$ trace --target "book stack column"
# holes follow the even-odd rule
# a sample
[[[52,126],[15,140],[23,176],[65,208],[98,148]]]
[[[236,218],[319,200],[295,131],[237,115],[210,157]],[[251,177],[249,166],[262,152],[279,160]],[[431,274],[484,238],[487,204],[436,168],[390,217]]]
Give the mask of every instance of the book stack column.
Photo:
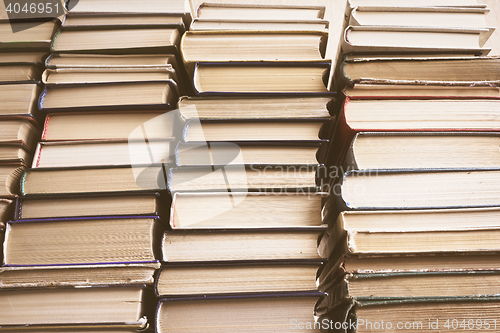
[[[165,190],[170,151],[175,136],[173,118],[165,114],[176,107],[179,96],[187,92],[178,46],[190,17],[178,8],[163,6],[148,7],[138,1],[128,2],[126,7],[114,8],[110,1],[110,7],[102,8],[103,2],[81,1],[76,6],[69,4],[70,11],[63,19],[62,27],[55,34],[41,79],[46,84],[38,103],[43,124],[42,140],[38,144],[31,169],[19,174],[21,187],[14,220],[7,223],[4,245],[5,252],[1,271],[0,324],[2,328],[19,329],[98,332],[109,330],[116,332],[134,332],[153,327],[154,310],[157,304],[153,291],[154,274],[159,267],[161,237],[168,221],[169,194]]]
[[[245,331],[289,331],[293,326],[314,325],[314,306],[322,294],[316,288],[316,272],[325,258],[318,255],[316,247],[319,234],[325,230],[321,222],[322,180],[323,164],[332,127],[332,118],[329,112],[333,100],[324,83],[323,75],[330,64],[323,59],[322,50],[327,33],[322,17],[323,7],[220,5],[206,3],[198,8],[193,30],[186,33],[181,42],[181,50],[188,71],[192,76],[196,96],[180,98],[179,117],[184,124],[180,143],[175,150],[176,167],[170,170],[168,187],[172,195],[170,227],[164,234],[162,249],[162,266],[156,282],[156,292],[161,299],[156,314],[156,332]],[[302,22],[298,17],[310,17],[311,11],[316,19],[311,22]],[[321,30],[307,29],[303,26],[324,26]],[[277,17],[289,21],[263,20],[270,17]],[[202,18],[209,13],[211,18],[206,21]],[[206,23],[210,26],[202,29],[200,25]]]
[[[19,183],[24,170],[31,165],[36,145],[40,138],[43,116],[38,110],[37,102],[42,88],[41,77],[44,67],[44,60],[47,56],[52,38],[60,23],[58,20],[49,21],[32,27],[31,23],[24,20],[16,20],[14,21],[0,21],[0,28],[2,34],[0,45],[0,99],[2,106],[0,113],[0,177],[2,184],[0,191],[0,241],[3,245],[6,222],[13,219],[15,200],[19,193]],[[2,248],[0,248],[0,258],[2,258]]]
[[[331,149],[328,163],[338,166],[342,175],[331,183],[330,194],[323,211],[324,221],[330,225],[318,244],[320,255],[331,258],[319,276],[320,289],[329,293],[317,306],[317,312],[325,321],[324,332],[369,332],[405,329],[422,332],[453,330],[473,331],[481,329],[495,329],[500,317],[500,273],[498,265],[500,170],[498,145],[500,58],[487,56],[490,50],[482,47],[494,28],[485,26],[485,17],[490,9],[475,2],[438,1],[430,7],[415,7],[415,2],[402,1],[398,7],[364,6],[365,1],[352,1],[348,3],[345,33],[334,85],[344,93],[334,139],[338,145]]]

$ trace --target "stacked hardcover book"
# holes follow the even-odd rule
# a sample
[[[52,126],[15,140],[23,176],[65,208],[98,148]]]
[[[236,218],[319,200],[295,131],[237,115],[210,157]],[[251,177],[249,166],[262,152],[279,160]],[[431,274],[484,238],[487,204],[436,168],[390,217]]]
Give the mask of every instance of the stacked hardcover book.
[[[15,198],[19,195],[19,187],[20,179],[25,169],[30,166],[37,143],[40,137],[40,133],[43,117],[38,110],[37,103],[41,88],[41,74],[44,68],[43,61],[48,53],[51,41],[59,22],[54,20],[31,27],[28,21],[17,20],[0,22],[0,101],[2,105],[0,113],[0,181],[2,185],[0,189],[0,241],[2,241],[6,227],[5,223],[13,218]],[[0,248],[0,259],[2,253]]]
[[[365,6],[367,1],[353,1],[348,6],[342,56],[335,74],[335,84],[344,94],[334,140],[338,145],[330,150],[330,163],[339,166],[341,176],[331,183],[330,194],[323,211],[324,221],[330,225],[318,244],[320,255],[331,258],[319,276],[320,289],[329,293],[317,307],[317,313],[326,320],[325,331],[340,332],[373,332],[380,330],[408,329],[425,332],[459,329],[470,331],[482,328],[494,329],[499,317],[500,272],[498,268],[498,213],[500,186],[498,135],[500,59],[486,56],[488,50],[482,47],[493,29],[484,24],[488,8],[473,1],[438,1],[435,6],[423,2],[423,7],[408,7],[404,1],[396,7],[386,7],[387,1],[372,1],[370,7]]]
[[[166,227],[170,197],[165,190],[165,176],[170,164],[170,151],[175,136],[173,117],[167,113],[176,107],[178,97],[186,91],[178,45],[190,17],[173,8],[156,6],[150,11],[138,1],[125,3],[115,8],[116,2],[82,1],[76,5],[69,3],[69,11],[52,41],[45,71],[38,74],[45,86],[40,98],[34,97],[33,110],[41,109],[42,140],[36,145],[40,131],[31,148],[36,151],[31,168],[20,174],[20,197],[17,202],[14,221],[6,223],[3,265],[0,274],[1,299],[0,324],[2,329],[22,329],[100,332],[107,329],[116,332],[132,332],[153,327],[154,310],[157,304],[153,291],[154,274],[159,267],[161,238]]]
[[[157,310],[156,325],[158,332],[182,331],[191,332],[207,331],[230,332],[239,330],[286,331],[300,323],[314,324],[314,305],[323,294],[317,291],[316,273],[324,257],[319,256],[316,248],[319,234],[325,230],[321,220],[321,174],[332,123],[329,111],[333,101],[323,82],[323,73],[328,67],[322,57],[323,40],[327,35],[321,15],[324,9],[316,7],[224,5],[206,3],[199,7],[193,25],[194,29],[186,33],[181,42],[182,54],[188,71],[192,76],[197,96],[181,98],[179,105],[179,117],[184,125],[179,143],[174,152],[176,165],[169,173],[169,189],[172,194],[170,229],[164,235],[162,247],[162,266],[156,282],[156,292],[161,299]],[[277,16],[287,21],[268,20]]]

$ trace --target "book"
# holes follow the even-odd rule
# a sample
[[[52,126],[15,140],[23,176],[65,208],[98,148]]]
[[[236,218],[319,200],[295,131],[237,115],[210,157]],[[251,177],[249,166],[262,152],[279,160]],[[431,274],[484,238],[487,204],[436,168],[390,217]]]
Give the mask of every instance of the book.
[[[64,17],[61,26],[67,28],[110,27],[158,27],[178,29],[180,32],[184,32],[186,28],[185,23],[185,17],[184,13],[173,13],[169,14],[151,13],[92,13],[79,13],[69,12]]]
[[[151,166],[117,167],[71,168],[41,168],[29,169],[22,177],[22,182],[20,191],[22,195],[40,194],[67,194],[129,192],[148,191],[158,191],[166,188],[166,180],[163,175],[169,171],[163,170],[164,165],[158,164],[152,164]]]
[[[317,247],[318,236],[324,230],[324,226],[320,228],[314,228],[263,230],[248,230],[244,232],[227,230],[201,231],[166,231],[163,238],[161,260],[166,263],[185,262],[217,262],[221,261],[228,262],[276,260],[287,261],[322,261],[323,257],[318,254]]]
[[[411,7],[415,6],[415,2],[411,0],[348,0],[348,4],[350,8],[354,8],[359,6],[398,7]],[[482,6],[475,0],[435,0],[437,1],[429,0],[422,0],[417,3],[419,7],[432,7],[436,6],[443,7],[465,7],[467,6],[478,7]]]
[[[160,0],[149,1],[148,3],[144,3],[136,1],[114,0],[108,2],[104,2],[97,0],[70,0],[67,5],[70,13],[83,13],[87,14],[94,13],[159,13],[163,14],[178,13],[184,13],[186,10],[184,1],[177,0],[173,0],[166,3]]]
[[[343,91],[344,96],[349,98],[349,100],[356,99],[363,99],[386,98],[415,99],[432,98],[441,99],[445,98],[456,99],[496,99],[500,98],[500,87],[490,86],[487,85],[470,87],[468,86],[454,86],[419,85],[407,84],[396,85],[390,84],[355,84],[351,87],[346,87]]]
[[[345,169],[360,170],[383,170],[396,169],[403,170],[430,169],[434,170],[439,169],[483,169],[500,167],[500,155],[498,149],[500,139],[495,133],[447,132],[404,132],[400,133],[394,132],[359,132],[355,136],[347,152],[343,165]]]
[[[42,115],[38,112],[38,97],[41,91],[41,87],[35,83],[26,83],[24,84],[12,84],[0,85],[0,100],[3,106],[0,112],[0,119],[4,120],[9,119],[24,119],[29,120],[35,124],[43,119]]]
[[[163,229],[161,221],[156,218],[147,217],[115,218],[103,218],[98,217],[90,219],[68,219],[37,221],[25,221],[7,222],[4,246],[4,265],[11,266],[62,265],[111,263],[146,262],[154,261],[159,258],[160,240]]]
[[[259,191],[277,193],[284,193],[306,191],[315,191],[320,187],[318,174],[324,172],[321,166],[308,165],[296,166],[247,166],[249,167],[234,165],[224,166],[213,169],[211,165],[200,167],[186,167],[172,168],[169,173],[168,178],[168,188],[171,192],[184,191],[227,191],[229,188],[231,192],[240,190],[249,191]]]
[[[23,173],[26,168],[23,164],[19,163],[15,163],[11,164],[0,164],[0,182],[3,184],[0,187],[0,197],[10,199],[16,197],[19,193],[20,189],[20,185],[19,183]]]
[[[424,27],[470,28],[488,28],[485,21],[485,17],[490,10],[486,8],[448,7],[369,7],[358,6],[352,11],[350,16],[349,25],[354,26],[394,26],[417,27]],[[415,5],[420,6],[420,2]]]
[[[476,209],[436,210],[408,211],[341,212],[335,220],[321,237],[318,242],[318,251],[321,256],[328,257],[335,261],[344,254],[348,256],[370,257],[400,255],[415,255],[419,256],[441,254],[492,254],[496,252],[498,247],[494,240],[498,227],[495,217],[498,213],[498,208]],[[334,220],[335,216],[331,214],[327,221]],[[475,224],[471,226],[470,220],[475,219]]]
[[[54,37],[51,47],[51,52],[62,53],[103,53],[107,54],[134,53],[169,53],[174,54],[178,51],[178,47],[180,40],[180,35],[178,29],[160,28],[131,29],[111,28],[98,30],[92,29],[82,30],[62,29],[58,31]]]
[[[0,289],[38,288],[71,287],[108,286],[140,285],[153,285],[154,281],[155,271],[160,268],[160,262],[153,262],[149,263],[106,264],[92,265],[71,265],[67,266],[63,265],[49,266],[24,266],[0,267]]]
[[[207,327],[218,332],[233,332],[239,330],[258,329],[264,331],[284,332],[300,325],[314,325],[314,305],[321,293],[312,293],[298,294],[292,294],[268,296],[267,295],[257,296],[218,297],[165,299],[160,300],[156,315],[156,328],[157,332],[177,331],[182,328],[185,332],[199,332]],[[219,316],[222,312],[225,316]]]
[[[0,21],[0,50],[20,50],[33,51],[48,50],[52,41],[52,37],[53,37],[60,24],[59,20],[56,19],[35,25],[29,20],[4,20]]]
[[[468,54],[485,55],[489,53],[490,49],[483,48],[492,31],[488,29],[477,28],[473,29],[436,28],[404,27],[355,26],[349,26],[345,31],[342,43],[342,52],[346,54],[351,53],[385,53],[389,52],[398,53],[450,53],[457,54],[464,53]]]
[[[165,67],[156,69],[150,68],[74,68],[47,69],[43,72],[42,81],[45,85],[71,84],[113,83],[118,82],[167,82],[176,88],[177,84],[177,75],[173,67]]]
[[[31,121],[27,119],[19,118],[21,119],[12,119],[0,121],[0,143],[5,144],[11,144],[15,143],[24,145],[31,149],[35,147],[38,140],[40,136],[40,132],[36,125]]]
[[[322,118],[318,119],[312,118],[305,119],[295,118],[271,120],[273,119],[245,119],[204,121],[191,120],[186,122],[183,130],[181,139],[185,142],[201,142],[205,141],[240,142],[271,141],[317,141],[321,139],[326,140],[330,131],[332,125],[328,118]]]
[[[174,55],[168,54],[108,54],[52,54],[47,57],[45,64],[47,68],[53,68],[57,69],[66,68],[140,68],[154,68],[167,67],[171,66],[177,70],[178,66]]]
[[[72,141],[40,142],[37,147],[33,160],[32,168],[84,167],[107,166],[127,166],[135,162],[146,161],[150,161],[152,151],[154,156],[164,156],[163,163],[174,164],[173,151],[173,141],[169,140],[155,140],[146,142],[124,141],[95,140],[91,141],[86,140],[84,141]]]
[[[52,113],[47,114],[41,139],[43,141],[64,141],[97,140],[123,141],[130,139],[141,139],[135,135],[135,130],[143,125],[147,126],[147,135],[150,140],[166,140],[174,137],[174,128],[169,122],[169,116],[164,116],[166,111],[142,110],[133,110],[113,112],[105,111],[79,112],[73,111]]]
[[[9,83],[13,84],[18,83],[36,83],[40,81],[41,73],[37,65],[35,64],[26,64],[8,65],[0,64],[0,83],[3,84]]]
[[[73,329],[102,330],[115,328],[125,331],[134,332],[143,329],[147,326],[147,316],[150,312],[147,302],[151,297],[151,292],[144,286],[127,286],[79,288],[54,288],[7,290],[0,293],[1,303],[0,327],[5,330],[13,330],[26,327],[40,331],[48,331],[59,328],[68,330]]]
[[[178,98],[177,86],[170,81],[164,82],[124,82],[102,83],[75,85],[63,85],[59,86],[55,85],[46,86],[39,99],[39,109],[46,112],[64,111],[90,110],[121,109],[153,108],[165,110],[172,109],[176,103]]]
[[[155,291],[159,297],[168,297],[196,295],[239,294],[262,293],[274,293],[297,292],[316,291],[316,272],[320,266],[318,262],[297,264],[291,263],[249,263],[235,265],[229,264],[201,265],[164,265],[159,271],[155,286]]]
[[[264,142],[238,142],[234,143],[220,142],[205,142],[179,143],[175,149],[175,164],[178,166],[199,166],[223,163],[227,165],[314,165],[323,163],[328,142],[291,142],[278,142],[274,143]],[[238,158],[234,158],[237,153]]]
[[[14,209],[15,204],[14,206],[13,200],[7,199],[0,199],[0,229],[4,230],[5,228],[5,223],[13,218]]]
[[[344,302],[354,299],[361,301],[376,301],[382,299],[388,300],[405,299],[456,297],[481,297],[494,296],[498,294],[500,275],[496,272],[479,272],[465,271],[430,273],[396,273],[352,274],[348,274],[343,277],[328,291],[328,295],[321,306],[327,308],[331,308]]]
[[[231,192],[231,194],[215,192],[177,192],[173,194],[170,216],[170,228],[175,229],[225,229],[288,228],[321,226],[322,222],[321,215],[322,193],[294,193],[293,195],[279,194],[266,195],[265,193],[243,192]]]
[[[14,220],[36,220],[62,218],[76,218],[106,216],[141,216],[168,217],[168,208],[164,206],[169,204],[171,198],[165,198],[161,196],[156,192],[144,192],[146,193],[124,194],[109,194],[46,196],[36,196],[20,197],[17,199]]]
[[[34,64],[43,65],[44,61],[48,54],[47,52],[43,51],[27,51],[3,50],[0,54],[0,64]]]
[[[26,146],[21,143],[14,143],[10,144],[0,144],[0,163],[5,164],[21,164],[25,166],[31,165],[32,157],[33,159],[32,151]]]
[[[256,63],[252,65],[248,64],[212,63],[196,63],[194,70],[193,78],[195,93],[200,94],[254,94],[258,93],[279,94],[287,93],[306,94],[329,94],[326,84],[330,63],[319,62],[302,64],[292,63]]]
[[[500,81],[500,72],[496,71],[497,65],[500,61],[499,57],[486,57],[464,58],[457,57],[445,58],[410,58],[406,59],[402,58],[383,58],[365,59],[360,58],[345,60],[342,65],[341,76],[344,84],[370,83],[383,84],[419,84],[432,85],[434,89],[443,89],[440,85],[465,86],[469,86],[473,84],[476,86],[493,86]]]
[[[474,318],[470,323],[470,327],[487,327],[493,330],[498,319],[496,310],[499,302],[498,297],[474,297],[466,298],[459,297],[455,298],[435,298],[421,299],[417,301],[407,300],[401,300],[389,301],[385,300],[373,301],[352,300],[332,309],[326,314],[320,317],[319,322],[323,324],[321,332],[373,332],[382,327],[392,329],[397,328],[402,329],[406,326],[408,330],[430,333],[440,329],[459,329],[460,325],[465,328],[470,318]],[[352,327],[349,331],[345,327]]]
[[[327,97],[291,97],[287,96],[277,97],[247,97],[243,98],[233,97],[188,97],[184,96],[179,99],[178,107],[180,115],[184,120],[197,119],[201,121],[207,120],[240,119],[301,119],[303,120],[313,118],[326,120],[331,118],[329,111],[334,103],[334,99]]]
[[[284,32],[260,31],[255,33],[242,31],[219,31],[215,32],[205,31],[189,31],[183,35],[180,47],[185,64],[200,62],[227,62],[238,61],[242,62],[259,61],[291,61],[298,62],[319,61],[324,59],[326,48],[327,32],[309,31]]]
[[[313,31],[326,32],[329,26],[329,21],[324,20],[294,21],[268,20],[244,20],[222,19],[194,19],[190,26],[190,31],[231,31],[229,30],[254,32],[265,31]]]
[[[295,21],[324,19],[325,11],[325,6],[310,6],[288,5],[244,4],[230,3],[203,2],[193,11],[197,19],[215,19],[219,20],[228,19],[235,20],[236,17],[239,20],[293,20]]]
[[[350,171],[346,172],[342,180],[333,190],[340,195],[338,205],[344,209],[401,209],[424,208],[439,208],[493,206],[498,205],[496,186],[500,176],[498,169],[472,171],[468,170],[456,171],[400,172],[374,172]]]

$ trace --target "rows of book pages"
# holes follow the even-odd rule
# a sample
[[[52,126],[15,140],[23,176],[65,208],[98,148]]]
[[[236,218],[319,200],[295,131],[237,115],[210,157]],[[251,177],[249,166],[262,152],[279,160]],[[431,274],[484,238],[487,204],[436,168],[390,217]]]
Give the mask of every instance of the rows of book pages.
[[[336,108],[340,112],[333,140],[335,144],[327,162],[340,170],[330,186],[330,195],[323,209],[324,222],[329,225],[318,246],[319,254],[330,259],[318,277],[320,289],[328,294],[315,308],[324,332],[389,332],[403,330],[426,332],[496,330],[500,319],[499,230],[500,179],[498,118],[500,114],[500,58],[489,55],[490,50],[484,46],[494,29],[484,22],[490,8],[475,1],[402,1],[396,2],[351,0],[347,6],[345,26],[334,78],[334,86],[339,92],[339,102]]]

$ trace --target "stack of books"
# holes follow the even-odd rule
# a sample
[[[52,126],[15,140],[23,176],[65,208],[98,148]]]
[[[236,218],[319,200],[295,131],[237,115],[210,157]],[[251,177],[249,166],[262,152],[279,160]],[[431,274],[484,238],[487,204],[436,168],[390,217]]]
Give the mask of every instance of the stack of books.
[[[59,21],[54,20],[31,27],[30,22],[22,20],[0,21],[0,101],[2,105],[0,113],[0,181],[2,185],[0,189],[0,242],[4,239],[5,223],[13,218],[15,198],[19,195],[21,177],[25,169],[31,165],[43,122],[43,116],[38,110],[37,102],[41,89],[41,74],[44,68],[43,62],[48,53],[52,38],[59,25]],[[0,249],[0,258],[2,258],[2,249]]]
[[[345,36],[342,46],[343,59],[337,67],[335,84],[344,94],[334,140],[338,145],[331,151],[329,163],[338,166],[340,176],[331,183],[330,195],[323,209],[323,219],[330,225],[319,241],[319,254],[331,258],[318,277],[320,289],[329,293],[316,308],[327,332],[368,332],[406,329],[425,332],[463,329],[469,331],[485,328],[494,330],[499,317],[500,271],[498,267],[498,214],[500,188],[499,137],[497,120],[500,110],[500,58],[483,56],[489,52],[482,47],[492,30],[483,21],[489,9],[472,1],[439,1],[439,7],[403,7],[385,7],[386,1],[380,1],[381,6],[363,7],[365,1],[352,1],[360,5],[354,9],[348,5]]]
[[[32,147],[35,151],[32,168],[20,173],[20,197],[17,202],[14,220],[6,224],[3,265],[0,271],[0,328],[94,332],[108,330],[115,332],[133,332],[153,327],[154,312],[157,302],[153,292],[154,275],[159,266],[161,238],[168,222],[169,195],[165,190],[165,177],[170,165],[170,150],[174,143],[174,119],[168,112],[176,107],[179,96],[186,91],[178,45],[189,16],[172,12],[166,7],[148,13],[139,1],[123,3],[125,13],[117,13],[115,7],[100,8],[106,3],[97,1],[79,1],[76,7],[69,2],[69,14],[64,17],[61,29],[57,31],[51,45],[51,53],[46,60],[47,69],[38,75],[46,86],[40,96],[35,96],[33,108],[41,110],[42,140],[36,145],[40,132]]]
[[[320,187],[324,161],[333,121],[329,111],[334,102],[323,83],[322,74],[326,69],[321,50],[326,33],[321,16],[312,23],[310,18],[320,16],[324,8],[283,6],[221,5],[206,3],[199,7],[193,25],[198,28],[185,34],[181,43],[182,53],[188,72],[192,73],[196,96],[181,98],[179,102],[179,114],[183,124],[181,140],[174,152],[176,167],[170,170],[168,187],[172,194],[170,229],[165,232],[162,247],[162,266],[156,282],[156,292],[161,299],[157,310],[156,325],[157,332],[183,331],[190,332],[208,331],[229,332],[241,330],[286,331],[304,324],[314,325],[314,305],[323,294],[316,287],[316,273],[325,258],[317,254],[317,238],[326,229],[321,220],[321,206],[324,195]],[[278,13],[290,13],[284,22],[263,20],[270,17],[285,17]],[[205,23],[223,25],[224,29],[201,28]],[[307,18],[306,23],[296,17]],[[319,31],[315,24],[323,26]]]

